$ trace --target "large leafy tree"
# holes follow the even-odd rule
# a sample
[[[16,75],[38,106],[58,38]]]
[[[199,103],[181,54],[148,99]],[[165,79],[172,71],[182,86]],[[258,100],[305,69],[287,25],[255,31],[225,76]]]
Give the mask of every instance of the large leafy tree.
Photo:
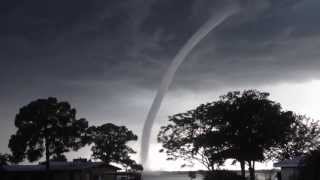
[[[92,153],[93,158],[98,159],[108,164],[113,163],[117,163],[135,170],[142,170],[142,166],[138,164],[130,158],[130,154],[136,153],[132,148],[127,145],[128,142],[137,140],[137,136],[130,130],[129,130],[124,126],[119,126],[109,123],[98,126],[92,126],[88,128],[87,140],[92,146],[91,150],[93,154]]]
[[[204,145],[205,138],[206,132],[210,131],[211,127],[207,124],[202,122],[195,110],[191,110],[184,113],[180,113],[169,117],[170,124],[162,127],[158,135],[158,141],[162,143],[163,149],[160,150],[160,152],[165,152],[168,156],[168,160],[173,160],[182,159],[187,163],[181,166],[192,166],[195,160],[196,161],[204,165],[207,169],[211,171],[224,162],[225,157],[219,156],[217,155],[225,149],[224,139],[222,136],[212,141],[213,145]]]
[[[243,176],[244,174],[244,163],[247,162],[250,172],[251,179],[254,179],[254,169],[255,161],[264,161],[266,152],[273,147],[286,143],[286,137],[291,133],[291,126],[295,121],[295,117],[292,112],[282,111],[280,104],[279,104],[268,99],[270,93],[255,91],[257,90],[249,90],[241,92],[237,91],[229,93],[221,97],[217,102],[205,105],[205,109],[208,113],[203,115],[203,119],[216,122],[215,126],[220,130],[220,133],[224,134],[229,146],[227,151],[227,156],[235,159],[240,162]],[[210,138],[216,138],[209,132],[208,134]]]
[[[249,166],[250,172],[252,180],[254,177],[254,161],[262,161],[266,158],[265,153],[272,148],[285,143],[291,131],[291,126],[295,121],[294,113],[282,111],[280,104],[274,102],[268,99],[269,93],[261,92],[254,90],[249,90],[241,92],[230,92],[220,97],[217,101],[201,105],[194,110],[170,117],[170,124],[162,128],[159,134],[159,140],[170,157],[179,158],[199,157],[196,153],[201,153],[200,157],[205,156],[205,159],[212,164],[219,164],[220,162],[230,158],[238,160],[241,164],[242,174],[244,175],[245,161]]]
[[[86,132],[89,123],[84,119],[76,119],[76,110],[70,106],[69,102],[59,102],[56,98],[50,97],[49,98],[36,100],[21,108],[15,118],[15,125],[17,129],[16,133],[10,137],[9,148],[11,149],[14,162],[21,162],[26,158],[31,162],[39,160],[45,154],[47,170],[49,169],[50,163],[50,159],[65,159],[64,153],[71,150],[76,150],[83,146],[82,139]]]

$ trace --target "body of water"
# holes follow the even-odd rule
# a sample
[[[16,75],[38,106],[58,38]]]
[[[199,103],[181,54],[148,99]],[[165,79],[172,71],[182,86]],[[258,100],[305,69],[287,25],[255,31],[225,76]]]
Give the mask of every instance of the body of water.
[[[151,174],[146,174],[143,176],[143,180],[190,180],[189,176],[188,178],[188,173],[149,173]],[[203,178],[203,176],[199,174],[197,174],[196,178],[192,180],[202,180]]]
[[[153,172],[151,173],[147,173],[143,175],[143,180],[190,180],[190,177],[188,177],[188,173],[186,172]],[[263,170],[261,171],[257,171],[256,174],[256,180],[277,180],[276,176],[276,172],[277,174],[278,170]],[[201,174],[197,174],[195,179],[192,180],[203,180],[203,175]],[[248,173],[247,175],[249,175]]]

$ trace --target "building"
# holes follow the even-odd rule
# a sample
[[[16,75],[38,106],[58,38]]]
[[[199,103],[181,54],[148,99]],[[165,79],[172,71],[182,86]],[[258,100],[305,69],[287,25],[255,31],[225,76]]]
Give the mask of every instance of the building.
[[[77,159],[71,162],[50,162],[50,171],[51,172],[47,173],[45,164],[31,165],[5,165],[0,167],[0,174],[1,180],[40,180],[44,179],[49,176],[51,180],[117,180],[117,172],[120,168],[113,166],[107,164],[102,162],[94,162],[88,161],[84,159]]]
[[[274,167],[280,167],[281,169],[281,180],[297,180],[299,175],[299,167],[300,169],[303,165],[303,157],[299,157],[294,159],[289,160],[285,160],[274,164]]]

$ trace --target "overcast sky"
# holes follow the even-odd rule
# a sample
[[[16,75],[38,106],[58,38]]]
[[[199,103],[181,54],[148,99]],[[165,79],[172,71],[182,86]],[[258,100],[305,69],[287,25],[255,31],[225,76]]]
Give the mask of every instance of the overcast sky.
[[[226,4],[226,0],[80,0],[1,0],[0,6],[0,152],[8,152],[7,144],[10,136],[15,132],[14,117],[20,107],[35,99],[53,96],[61,100],[70,102],[78,111],[78,117],[86,117],[90,124],[95,125],[111,122],[120,125],[126,125],[140,136],[144,121],[160,82],[162,76],[175,54],[188,39],[213,13]],[[320,80],[319,68],[320,46],[319,0],[249,0],[245,5],[243,0],[227,0],[233,3],[241,2],[243,9],[240,13],[230,18],[209,34],[191,53],[178,71],[173,83],[163,103],[154,128],[154,138],[160,126],[165,124],[168,116],[191,109],[202,103],[212,101],[230,90],[257,89],[270,92],[272,99],[281,103],[285,109],[290,109],[320,120],[319,104]],[[176,162],[168,163],[163,161],[165,157],[160,155],[149,162],[155,169],[173,169],[181,164]],[[86,149],[73,156],[91,156]],[[156,152],[159,147],[153,137],[152,151]],[[132,144],[138,150],[138,143]]]

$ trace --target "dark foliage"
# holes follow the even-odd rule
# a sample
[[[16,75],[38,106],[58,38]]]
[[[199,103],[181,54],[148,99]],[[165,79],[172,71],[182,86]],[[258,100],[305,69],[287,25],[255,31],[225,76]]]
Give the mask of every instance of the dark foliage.
[[[120,164],[126,166],[124,167],[129,167],[134,170],[143,170],[142,166],[138,164],[133,160],[128,155],[136,153],[133,149],[126,145],[128,142],[137,140],[137,136],[133,132],[129,130],[124,126],[117,126],[111,123],[107,123],[100,126],[93,126],[88,128],[87,135],[87,141],[93,144],[92,149],[93,155],[92,155],[95,159],[99,159],[109,164],[111,162]]]
[[[221,156],[216,156],[219,152],[223,151],[224,146],[223,141],[218,141],[221,139],[216,139],[214,146],[202,146],[203,136],[208,130],[208,126],[200,121],[196,116],[195,110],[191,110],[184,113],[177,114],[169,117],[170,125],[162,127],[158,135],[158,141],[162,143],[163,149],[159,152],[165,152],[168,156],[168,160],[175,160],[180,158],[186,161],[187,164],[181,165],[183,166],[187,165],[192,166],[193,164],[193,160],[196,160],[206,166],[210,170],[214,170],[216,166],[222,164],[225,158]]]
[[[254,171],[255,161],[263,161],[268,158],[266,155],[275,148],[287,144],[295,130],[293,129],[300,119],[293,112],[287,111],[282,111],[280,104],[268,99],[270,93],[261,92],[254,90],[247,90],[242,92],[237,91],[228,93],[225,95],[221,96],[219,100],[214,102],[200,105],[196,109],[182,113],[169,117],[170,124],[161,128],[161,130],[158,136],[158,141],[162,143],[163,147],[169,158],[174,160],[180,158],[191,161],[196,159],[208,167],[209,170],[213,170],[215,165],[218,166],[223,163],[226,159],[235,159],[240,162],[243,176],[244,172],[245,162],[249,165],[251,179],[254,179]]]
[[[313,120],[305,116],[295,115],[295,121],[291,126],[291,132],[286,137],[286,142],[281,144],[280,145],[273,148],[268,152],[267,153],[268,158],[278,160],[293,159],[304,155],[310,151],[315,150],[320,143],[320,129],[319,122]]]
[[[50,159],[53,161],[66,162],[67,162],[67,158],[63,155],[52,155],[54,156]]]
[[[21,108],[15,118],[15,125],[18,131],[13,135],[11,137],[9,143],[9,147],[12,152],[14,162],[21,162],[26,158],[32,162],[38,160],[45,154],[48,169],[51,156],[54,159],[65,159],[63,153],[81,148],[84,144],[82,142],[82,138],[85,134],[86,130],[88,126],[88,122],[84,119],[76,119],[76,110],[70,106],[69,102],[60,102],[55,98],[51,97],[47,99],[39,99]]]
[[[0,167],[2,165],[6,165],[10,164],[11,158],[12,157],[8,154],[4,154],[0,153]]]

